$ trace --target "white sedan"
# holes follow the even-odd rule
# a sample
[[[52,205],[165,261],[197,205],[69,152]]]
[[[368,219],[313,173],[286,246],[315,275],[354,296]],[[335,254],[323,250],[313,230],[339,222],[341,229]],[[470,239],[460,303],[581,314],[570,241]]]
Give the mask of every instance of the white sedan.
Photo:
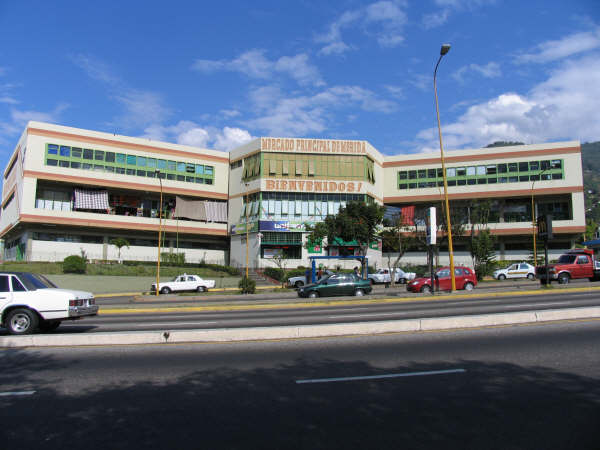
[[[391,283],[390,269],[383,268],[376,271],[378,272],[367,275],[372,284],[381,283]],[[394,279],[396,283],[406,284],[407,282],[413,280],[417,274],[409,272],[405,272],[399,268],[395,268],[395,275]]]
[[[159,285],[159,292],[162,294],[168,294],[172,292],[194,291],[203,292],[215,287],[215,280],[205,280],[196,275],[183,274],[175,277],[174,279],[168,282],[161,282]],[[151,287],[151,291],[156,293],[156,283],[153,283]]]
[[[531,280],[535,279],[535,267],[525,262],[517,263],[511,265],[506,268],[497,270],[493,272],[493,277],[498,280],[504,280],[508,278],[512,279],[519,278],[527,278]]]

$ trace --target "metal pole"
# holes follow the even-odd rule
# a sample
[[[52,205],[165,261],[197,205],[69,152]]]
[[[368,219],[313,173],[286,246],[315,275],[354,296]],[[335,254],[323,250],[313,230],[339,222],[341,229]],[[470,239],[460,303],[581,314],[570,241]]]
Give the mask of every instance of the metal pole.
[[[158,246],[157,268],[156,283],[156,296],[160,295],[159,294],[160,269],[160,264],[161,242],[162,220],[162,207],[163,197],[162,184],[161,173],[157,168],[156,173],[159,179],[160,189],[159,213],[159,223]]]
[[[247,279],[249,276],[249,237],[248,218],[249,196],[248,187],[248,183],[245,184],[246,188],[246,206],[245,210],[246,232],[246,268],[245,275]]]
[[[544,243],[545,260],[546,278],[546,285],[547,287],[550,283],[549,274],[549,268],[548,253],[548,249],[547,240],[545,240]]]
[[[430,270],[432,293],[433,295],[435,292],[435,288],[434,267],[433,261],[434,255],[434,249],[433,245],[429,245],[429,256],[430,254],[429,260]]]
[[[441,53],[434,70],[434,89],[438,130],[440,145],[441,162],[443,175],[444,193],[448,239],[450,267],[451,283],[451,291],[456,291],[456,285],[454,269],[454,263],[453,246],[450,215],[447,180],[445,165],[441,128],[437,91],[436,76],[437,78],[437,70],[442,58],[445,53]],[[443,52],[444,47],[442,47]]]
[[[537,266],[537,256],[536,239],[537,225],[535,217],[534,194],[534,188],[535,180],[532,184],[531,198],[532,220],[532,227],[533,249],[533,257],[534,267]]]

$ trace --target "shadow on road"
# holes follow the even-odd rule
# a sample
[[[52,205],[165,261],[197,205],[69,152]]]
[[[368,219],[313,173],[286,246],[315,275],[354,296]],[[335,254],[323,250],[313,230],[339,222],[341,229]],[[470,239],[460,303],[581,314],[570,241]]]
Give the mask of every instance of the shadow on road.
[[[126,387],[117,385],[60,395],[52,386],[45,386],[32,397],[0,397],[1,440],[3,448],[135,449],[139,448],[260,449],[419,449],[442,448],[480,449],[591,449],[600,446],[600,384],[598,380],[540,367],[522,367],[511,364],[492,364],[465,360],[457,364],[416,364],[380,369],[360,361],[344,362],[329,360],[298,360],[291,364],[277,367],[244,371],[225,368],[196,372],[170,383],[141,383]],[[38,370],[52,368],[52,360],[27,351],[7,350],[0,354],[3,368],[0,379],[3,383],[28,382]],[[465,373],[365,381],[354,381],[318,384],[296,384],[299,379],[413,372],[465,368]]]

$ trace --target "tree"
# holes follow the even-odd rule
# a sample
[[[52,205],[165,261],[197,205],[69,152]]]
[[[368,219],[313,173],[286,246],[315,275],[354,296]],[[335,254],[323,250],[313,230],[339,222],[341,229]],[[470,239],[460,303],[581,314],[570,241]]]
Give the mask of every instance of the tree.
[[[307,226],[309,233],[308,239],[313,242],[326,238],[329,246],[340,239],[346,242],[355,241],[359,248],[359,255],[366,256],[369,244],[377,238],[378,234],[378,230],[382,223],[385,210],[385,207],[375,203],[367,204],[364,202],[350,202],[345,207],[341,207],[337,215],[328,215],[323,222],[318,223],[313,226]]]
[[[271,262],[279,269],[279,277],[278,279],[281,283],[281,287],[284,288],[287,278],[287,260],[285,255],[283,252],[279,252],[271,258],[267,260]]]
[[[109,241],[109,243],[114,246],[118,249],[118,261],[121,262],[121,248],[125,246],[125,247],[129,248],[130,244],[126,239],[122,238],[115,238]]]
[[[491,209],[491,204],[490,200],[485,200],[481,201],[476,201],[471,203],[470,212],[470,225],[469,248],[473,263],[473,266],[478,280],[484,279],[483,277],[492,273],[495,267],[495,260],[496,256],[495,252],[496,238],[489,229],[488,225]]]

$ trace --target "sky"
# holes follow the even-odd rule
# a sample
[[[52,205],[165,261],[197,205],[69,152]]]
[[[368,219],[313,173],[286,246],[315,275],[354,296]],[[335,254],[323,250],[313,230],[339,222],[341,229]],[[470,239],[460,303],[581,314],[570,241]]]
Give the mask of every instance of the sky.
[[[101,2],[0,0],[0,163],[4,167],[28,121],[32,120],[226,151],[259,136],[294,137],[367,140],[383,154],[439,151],[432,75],[443,43],[452,44],[438,68],[437,83],[445,149],[478,148],[499,140],[538,143],[569,140],[600,141],[600,0],[392,0],[370,1],[347,0],[245,1],[222,0],[218,2],[109,0]]]

